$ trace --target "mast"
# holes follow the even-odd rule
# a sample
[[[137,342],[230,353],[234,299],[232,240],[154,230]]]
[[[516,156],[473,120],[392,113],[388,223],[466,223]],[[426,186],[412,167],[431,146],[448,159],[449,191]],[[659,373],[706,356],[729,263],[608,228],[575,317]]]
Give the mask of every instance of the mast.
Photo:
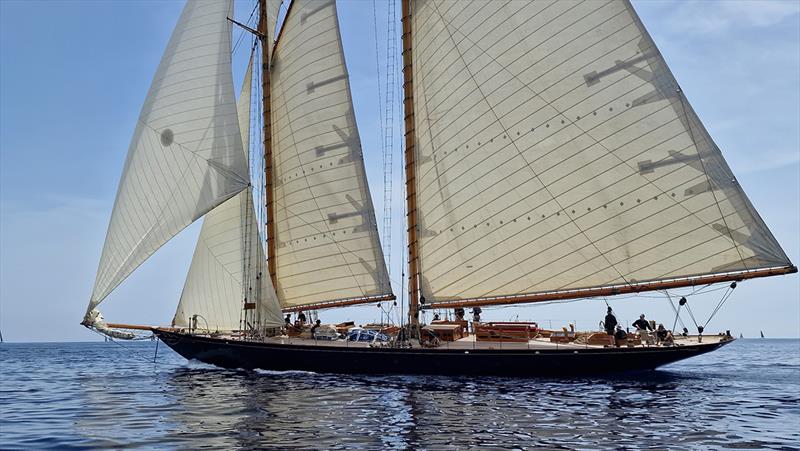
[[[415,126],[413,93],[412,48],[411,0],[402,0],[402,41],[404,106],[405,126],[405,152],[404,150],[406,183],[407,219],[409,280],[408,284],[409,296],[409,323],[415,331],[419,326],[418,314],[419,310],[417,229],[415,162]]]
[[[273,159],[271,137],[271,108],[270,85],[270,64],[269,55],[270,39],[267,21],[267,0],[259,0],[259,11],[258,36],[261,44],[262,80],[263,141],[265,165],[266,229],[267,255],[268,270],[273,286],[277,288],[275,253],[275,231],[274,196],[273,192],[272,167]]]

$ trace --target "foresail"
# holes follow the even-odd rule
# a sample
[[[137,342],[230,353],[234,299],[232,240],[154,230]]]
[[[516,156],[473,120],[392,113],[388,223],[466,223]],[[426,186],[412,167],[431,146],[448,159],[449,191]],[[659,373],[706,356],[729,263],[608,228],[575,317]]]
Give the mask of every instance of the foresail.
[[[172,324],[181,327],[189,327],[193,316],[198,315],[197,327],[223,331],[240,330],[263,327],[280,327],[283,323],[280,307],[270,279],[266,271],[266,262],[251,189],[247,189],[208,213],[205,217],[181,297]],[[238,115],[244,149],[249,149],[250,99],[251,99],[253,59],[251,55],[237,104]],[[245,310],[245,303],[255,307]],[[244,316],[253,310],[254,315]]]
[[[256,219],[251,188],[247,189],[210,212],[205,217],[190,268],[173,322],[174,326],[189,327],[191,318],[198,314],[197,327],[214,331],[228,331],[264,327],[280,327],[283,323],[281,309],[266,270],[265,257]],[[249,310],[255,310],[254,318],[244,316]],[[245,304],[254,304],[251,309],[245,310]]]
[[[272,61],[272,113],[274,185],[276,229],[276,248],[277,292],[283,308],[349,299],[371,299],[390,296],[391,290],[378,237],[375,216],[367,182],[339,32],[335,1],[295,0],[290,7]]]
[[[422,296],[430,302],[537,293],[557,293],[573,290],[792,265],[750,203],[689,103],[627,0],[502,2],[451,0],[415,0],[412,13],[413,97],[415,106],[417,215]]]
[[[188,1],[163,56],[142,109],[130,147],[118,191],[88,311],[96,306],[139,265],[180,231],[216,206],[236,195],[248,186],[249,180],[238,123],[231,71],[231,29],[227,19],[232,13],[232,1],[228,0]]]

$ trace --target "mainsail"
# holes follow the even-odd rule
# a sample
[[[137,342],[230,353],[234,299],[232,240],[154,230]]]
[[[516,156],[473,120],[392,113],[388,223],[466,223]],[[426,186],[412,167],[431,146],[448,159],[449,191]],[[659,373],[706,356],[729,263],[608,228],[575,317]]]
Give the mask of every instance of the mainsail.
[[[232,13],[232,1],[226,0],[187,2],[161,61],[144,104],[128,153],[87,313],[91,311],[139,265],[180,231],[207,212],[244,190],[249,184],[248,169],[238,124],[231,68],[231,28],[227,19]]]
[[[284,310],[312,305],[323,306],[393,298],[378,237],[377,227],[367,181],[339,31],[335,1],[295,0],[290,6],[273,56],[271,73],[273,174],[276,230],[276,251],[277,293]]]
[[[686,286],[697,276],[779,268],[788,273],[794,267],[750,203],[719,150],[693,110],[628,0],[588,1],[494,2],[454,0],[412,0],[411,26],[415,147],[416,233],[421,294],[428,307],[482,302],[497,297],[532,299],[530,294],[549,293],[541,299],[554,299],[564,292],[686,278]]]
[[[244,330],[253,327],[280,327],[283,323],[281,312],[270,278],[266,272],[266,262],[254,206],[252,189],[246,189],[210,212],[205,217],[181,297],[172,324],[181,327],[191,327],[191,317],[198,316],[197,326],[214,331]],[[252,84],[252,56],[242,86],[237,108],[244,149],[249,149],[250,99]]]

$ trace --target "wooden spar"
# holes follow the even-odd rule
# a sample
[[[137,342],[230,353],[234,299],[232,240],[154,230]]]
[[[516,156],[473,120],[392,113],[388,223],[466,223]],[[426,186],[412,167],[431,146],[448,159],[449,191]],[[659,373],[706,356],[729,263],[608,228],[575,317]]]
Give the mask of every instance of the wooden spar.
[[[264,154],[265,167],[266,233],[268,271],[273,287],[277,288],[275,252],[275,218],[273,189],[274,185],[272,168],[273,160],[271,141],[271,104],[270,81],[270,63],[269,54],[270,46],[267,22],[267,9],[266,0],[259,0],[259,18],[258,29],[261,46],[262,74],[262,95]]]
[[[287,307],[282,309],[283,313],[311,310],[316,310],[341,307],[363,304],[376,303],[387,301],[392,301],[396,299],[395,294],[384,295],[367,297],[352,298],[330,301],[321,302],[307,305]]]
[[[151,331],[158,328],[154,326],[136,325],[116,323],[108,323],[106,324],[109,328],[116,329],[142,330]],[[172,329],[171,327],[167,329]]]
[[[725,273],[720,274],[655,281],[612,286],[528,294],[434,302],[424,305],[424,309],[447,308],[462,308],[480,306],[502,305],[540,302],[616,295],[711,284],[716,283],[796,273],[798,269],[794,266],[781,267]]]
[[[408,283],[409,297],[409,323],[415,332],[419,327],[418,315],[419,307],[419,290],[417,224],[415,167],[415,129],[413,87],[412,46],[412,10],[412,0],[402,0],[402,40],[404,109],[405,137],[405,149],[404,154],[405,166],[407,214],[408,252],[408,263],[409,279]]]

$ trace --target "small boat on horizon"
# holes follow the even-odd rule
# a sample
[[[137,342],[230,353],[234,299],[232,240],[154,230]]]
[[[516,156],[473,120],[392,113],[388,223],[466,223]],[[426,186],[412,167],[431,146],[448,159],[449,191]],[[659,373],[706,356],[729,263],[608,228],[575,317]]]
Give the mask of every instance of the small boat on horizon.
[[[649,369],[718,349],[734,340],[729,332],[706,334],[710,316],[693,335],[652,327],[629,334],[609,318],[598,331],[547,330],[534,323],[481,321],[481,307],[610,297],[660,291],[672,302],[668,289],[728,284],[716,312],[741,280],[798,272],[742,190],[719,149],[692,108],[630,2],[465,2],[449,0],[401,0],[400,22],[396,20],[396,0],[389,0],[388,74],[383,121],[384,189],[383,247],[367,178],[335,1],[293,0],[278,23],[280,0],[258,0],[255,13],[242,23],[234,20],[232,0],[208,0],[186,4],[159,65],[139,117],[122,174],[92,294],[82,324],[111,338],[132,339],[137,331],[150,331],[182,356],[223,367],[346,373],[536,376],[597,374]],[[202,216],[204,222],[172,323],[164,327],[105,322],[97,307],[136,269],[173,237]],[[407,253],[399,306],[390,279],[392,103],[401,68],[403,89],[405,210]],[[379,324],[354,331],[355,324],[326,325],[290,320],[290,316],[363,304],[385,305],[401,311],[401,325]],[[232,26],[250,36],[250,60],[237,101],[232,76]],[[423,311],[452,312],[452,319],[424,323]],[[402,65],[395,58],[397,28],[401,29]],[[686,295],[675,305],[676,323],[689,302]],[[473,322],[465,320],[466,308],[473,308]]]

